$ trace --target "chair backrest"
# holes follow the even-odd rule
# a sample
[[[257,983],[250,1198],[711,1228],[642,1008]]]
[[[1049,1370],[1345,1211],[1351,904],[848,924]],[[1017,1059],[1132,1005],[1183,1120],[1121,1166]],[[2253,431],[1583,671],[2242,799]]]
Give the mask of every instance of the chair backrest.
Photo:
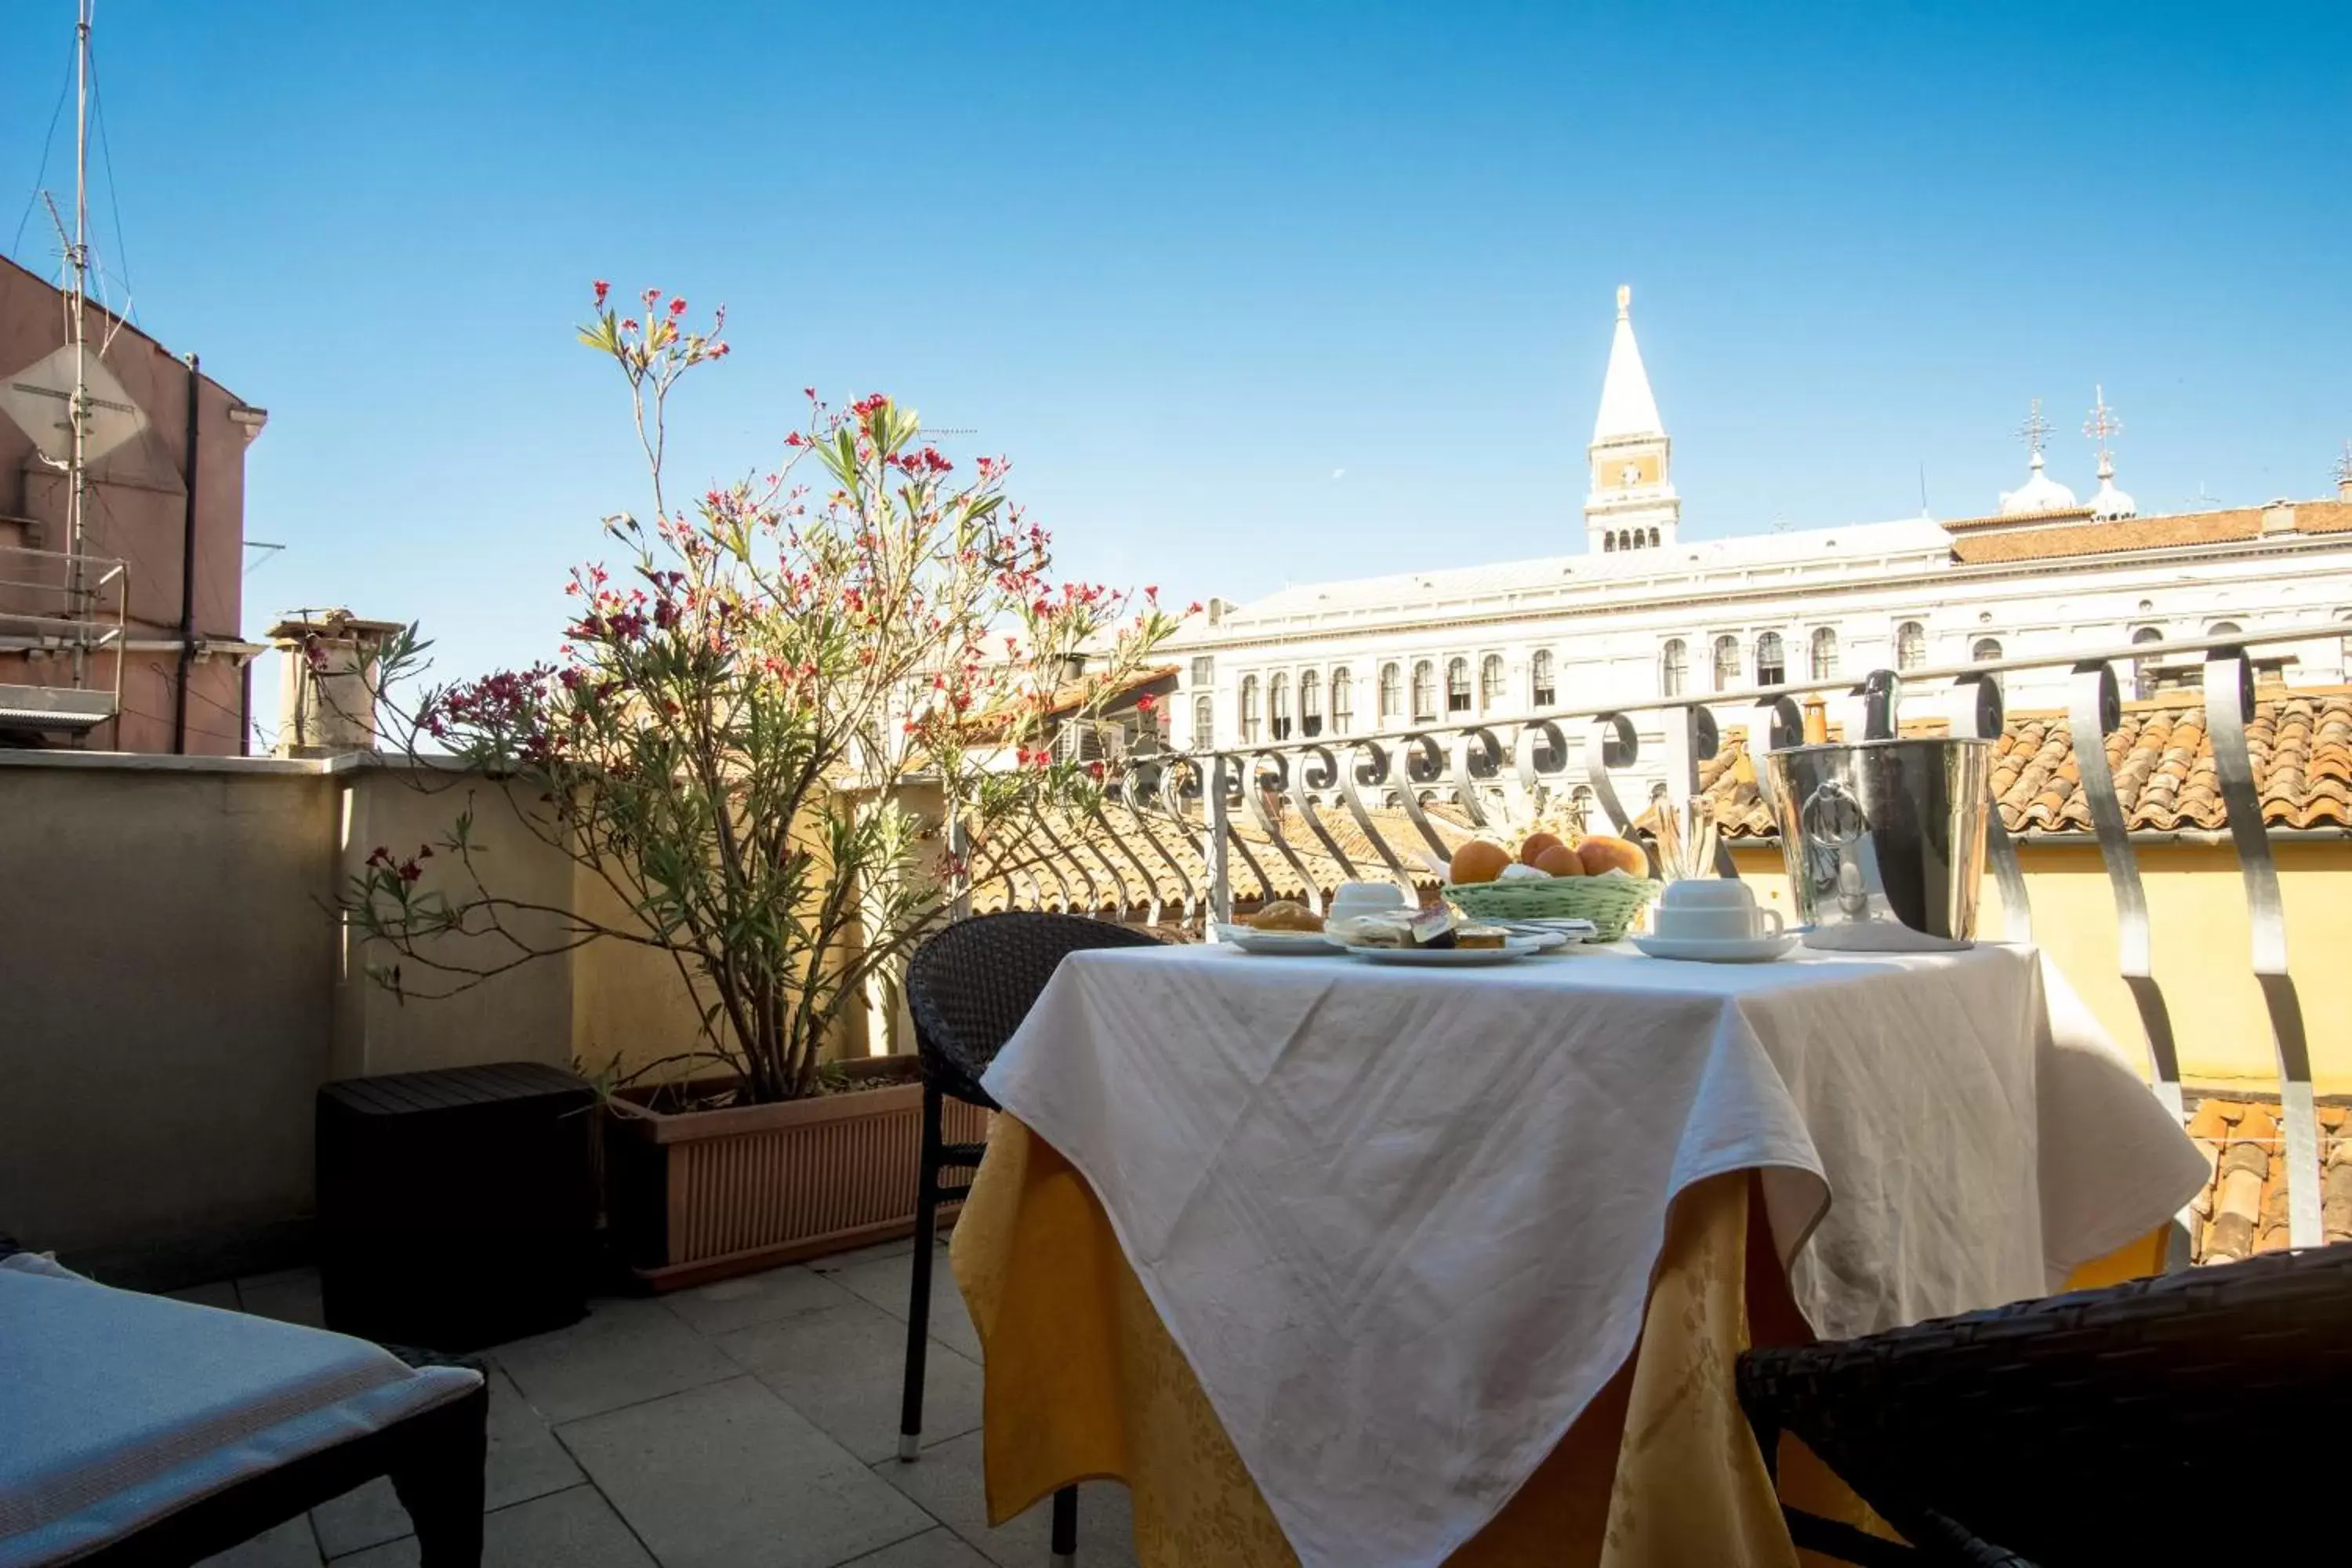
[[[1013,1034],[1066,953],[1081,950],[1160,945],[1158,938],[1120,926],[1081,917],[1029,911],[1010,911],[969,918],[946,927],[918,950],[908,965],[906,990],[925,1073],[945,1094],[973,1103],[994,1107],[977,1082],[1003,1044]]]

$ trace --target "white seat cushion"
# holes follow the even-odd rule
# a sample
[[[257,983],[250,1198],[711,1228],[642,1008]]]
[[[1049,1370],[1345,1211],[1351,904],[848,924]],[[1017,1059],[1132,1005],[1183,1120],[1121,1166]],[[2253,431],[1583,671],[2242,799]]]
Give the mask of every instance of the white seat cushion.
[[[367,1435],[478,1387],[479,1373],[458,1368],[413,1369],[377,1346],[347,1336],[102,1286],[30,1254],[0,1258],[0,1568],[69,1562],[192,1502],[303,1456]]]

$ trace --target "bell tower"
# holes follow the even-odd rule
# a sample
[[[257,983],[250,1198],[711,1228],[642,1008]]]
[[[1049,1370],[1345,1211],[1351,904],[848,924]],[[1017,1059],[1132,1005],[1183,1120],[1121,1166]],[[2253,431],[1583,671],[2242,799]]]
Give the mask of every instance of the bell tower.
[[[1662,548],[1675,544],[1680,503],[1671,478],[1671,442],[1664,431],[1630,321],[1630,286],[1618,288],[1615,329],[1589,455],[1590,489],[1585,509],[1589,552],[1599,553]]]

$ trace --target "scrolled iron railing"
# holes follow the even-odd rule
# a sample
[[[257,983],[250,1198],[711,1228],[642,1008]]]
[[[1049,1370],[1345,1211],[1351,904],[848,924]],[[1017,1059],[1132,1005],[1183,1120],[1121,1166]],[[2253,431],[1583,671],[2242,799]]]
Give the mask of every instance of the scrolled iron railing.
[[[2177,1116],[2185,1108],[2177,1040],[2155,964],[2148,904],[2105,742],[2121,725],[2119,670],[2193,655],[2203,661],[2203,713],[2253,935],[2250,963],[2265,1004],[2280,1089],[2292,1245],[2322,1241],[2319,1145],[2307,1029],[2291,967],[2284,902],[2245,730],[2254,711],[2254,648],[2341,640],[2352,627],[2319,621],[2162,642],[2095,647],[2059,656],[2021,657],[1550,711],[1129,759],[1087,820],[1043,825],[1025,868],[1006,877],[1001,901],[1202,930],[1233,915],[1237,882],[1264,896],[1293,889],[1318,909],[1328,884],[1357,879],[1432,879],[1426,857],[1448,854],[1442,816],[1456,834],[1561,814],[1623,834],[1658,795],[1681,809],[1701,787],[1701,767],[1719,752],[1726,721],[1740,719],[1758,753],[1801,741],[1804,698],[1849,703],[1848,732],[1892,734],[1905,717],[1941,717],[1955,734],[1993,738],[2003,731],[2002,677],[2015,671],[2065,671],[2065,723],[2118,922],[2117,971],[2137,1006],[2154,1089]],[[2031,941],[2032,910],[2015,842],[1993,812],[1988,868],[2000,891],[2010,937]],[[1727,846],[1718,851],[1717,874],[1738,875]]]

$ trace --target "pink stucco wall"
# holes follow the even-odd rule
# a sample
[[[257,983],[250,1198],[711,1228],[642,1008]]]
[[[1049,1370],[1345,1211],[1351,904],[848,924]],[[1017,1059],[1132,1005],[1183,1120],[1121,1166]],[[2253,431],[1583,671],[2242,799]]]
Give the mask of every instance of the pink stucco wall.
[[[124,326],[116,333],[104,363],[148,417],[144,431],[92,465],[89,552],[129,563],[129,640],[132,645],[176,640],[181,616],[189,377],[185,364],[136,329]],[[227,416],[243,400],[209,378],[199,376],[194,628],[197,638],[237,639],[242,630],[241,586],[246,430]],[[68,541],[68,495],[64,477],[41,461],[32,439],[12,420],[0,416],[0,544],[63,551]],[[123,658],[121,717],[95,730],[81,744],[91,749],[156,752],[173,751],[173,710],[179,663],[174,649],[133,647]],[[63,297],[42,278],[0,258],[0,377],[30,366],[69,339]],[[241,677],[233,658],[204,659],[191,668],[185,750],[192,754],[230,755],[239,752]],[[61,685],[60,661],[33,662],[21,652],[0,650],[0,682]],[[92,305],[87,332],[93,343],[115,330],[114,319]],[[111,655],[91,669],[92,684],[111,683]]]

